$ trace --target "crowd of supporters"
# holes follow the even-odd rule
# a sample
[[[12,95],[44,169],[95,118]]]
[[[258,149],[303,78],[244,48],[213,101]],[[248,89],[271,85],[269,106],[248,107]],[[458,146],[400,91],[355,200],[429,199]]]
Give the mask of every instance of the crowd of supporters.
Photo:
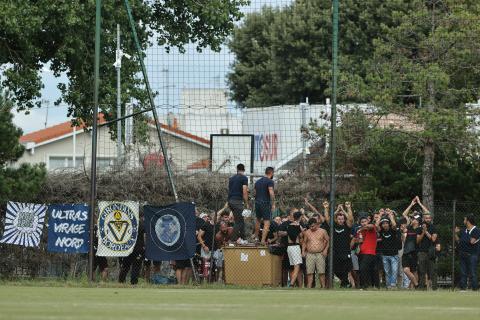
[[[203,281],[224,282],[224,260],[222,248],[226,246],[268,246],[271,253],[282,256],[282,285],[289,287],[329,287],[328,278],[330,256],[332,260],[334,279],[338,279],[340,287],[366,289],[371,287],[393,289],[437,289],[437,266],[438,256],[442,249],[432,214],[417,195],[400,215],[388,208],[381,208],[374,212],[355,212],[351,203],[338,204],[334,211],[333,222],[330,218],[330,203],[324,200],[319,209],[305,196],[303,208],[283,208],[277,211],[273,179],[274,169],[269,166],[265,171],[265,176],[256,181],[252,196],[250,192],[244,166],[239,163],[236,174],[230,178],[228,200],[223,208],[213,214],[196,211],[197,254],[192,259],[168,262],[174,268],[177,283],[186,284],[194,277]],[[460,288],[464,290],[468,288],[478,290],[477,268],[480,251],[480,230],[476,227],[473,214],[464,217],[464,227],[454,229],[460,257]],[[132,284],[137,283],[144,256],[144,240],[139,240],[131,256],[120,259],[120,270],[119,281],[124,282],[130,270]],[[151,265],[154,273],[159,270],[161,262],[146,261],[146,276],[149,281]],[[105,258],[97,257],[96,264],[104,277],[108,268]],[[253,230],[247,233],[245,219],[255,221]],[[283,212],[272,217],[274,212]],[[145,234],[142,228],[138,235]],[[250,276],[255,277],[255,269]]]
[[[431,212],[422,202],[417,195],[401,215],[388,208],[383,208],[371,213],[359,212],[354,215],[351,203],[347,202],[336,206],[332,221],[330,221],[330,204],[324,200],[321,210],[316,208],[307,197],[303,208],[287,208],[287,213],[272,218],[276,208],[273,176],[275,170],[269,166],[265,171],[265,176],[256,181],[253,192],[254,206],[256,219],[255,230],[250,240],[261,245],[269,245],[276,254],[283,254],[284,285],[301,287],[305,285],[310,288],[314,285],[324,287],[329,285],[326,281],[329,247],[333,248],[332,260],[334,276],[340,281],[340,286],[365,289],[371,287],[414,289],[438,289],[436,270],[438,255],[442,249]],[[477,267],[480,250],[480,230],[476,228],[474,216],[469,214],[464,220],[464,228],[456,228],[460,262],[460,289],[466,289],[468,285],[474,290],[478,289]],[[237,174],[230,178],[229,185],[228,205],[232,212],[231,219],[240,225],[234,226],[231,240],[240,243],[245,240],[242,213],[249,209],[248,180],[245,175],[245,167],[240,163],[237,167]]]

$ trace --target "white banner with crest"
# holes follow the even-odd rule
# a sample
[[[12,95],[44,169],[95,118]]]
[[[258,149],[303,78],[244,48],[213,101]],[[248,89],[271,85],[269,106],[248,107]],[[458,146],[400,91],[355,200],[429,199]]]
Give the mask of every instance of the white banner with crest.
[[[139,219],[139,202],[125,201],[120,202],[112,201],[99,201],[99,213],[97,227],[97,231],[98,243],[96,255],[108,257],[124,257],[132,253],[136,243],[138,233]]]

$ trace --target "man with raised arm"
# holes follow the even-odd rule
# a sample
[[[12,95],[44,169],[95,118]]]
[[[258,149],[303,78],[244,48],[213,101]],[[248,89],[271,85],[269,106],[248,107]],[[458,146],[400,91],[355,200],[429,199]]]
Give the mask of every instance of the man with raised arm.
[[[371,223],[371,220],[369,216],[362,216],[360,219],[360,227],[357,232],[356,236],[352,240],[351,246],[353,247],[355,244],[359,244],[360,249],[358,257],[359,257],[360,284],[362,289],[365,289],[376,284],[376,258],[377,236],[375,225]]]
[[[329,227],[327,221],[327,217],[329,213],[328,214],[329,203],[328,201],[324,201],[322,205],[323,209],[324,207],[324,212],[322,213],[314,206],[310,203],[307,197],[304,198],[304,199],[306,207],[315,213],[312,217],[317,219],[320,225],[320,228],[324,229],[328,234],[329,230],[328,231]]]
[[[389,289],[393,289],[397,287],[397,280],[399,261],[399,257],[398,253],[401,248],[401,235],[398,229],[393,211],[389,209],[386,209],[386,214],[376,221],[376,227],[381,239],[377,244],[378,248],[377,252],[381,255],[383,268],[385,274],[386,288]]]
[[[352,229],[354,221],[351,202],[345,202],[346,211],[342,204],[339,204],[334,216],[334,233],[332,241],[333,241],[333,264],[334,274],[341,280],[341,287],[349,287],[349,281],[348,277],[353,268],[350,245],[352,238]],[[329,231],[329,205],[328,201],[324,201],[322,205],[324,210],[323,215],[305,198],[305,204],[319,217],[320,227],[328,233]]]
[[[421,218],[419,214],[415,212],[414,216],[410,218],[409,214],[411,210],[417,202],[417,197],[415,197],[407,208],[403,213],[403,217],[407,220],[406,227],[402,231],[404,234],[404,242],[402,260],[402,264],[403,270],[406,275],[416,289],[418,287],[417,264],[417,230],[420,224]]]
[[[423,212],[422,218],[423,222],[421,228],[417,228],[417,239],[418,251],[417,255],[418,259],[418,267],[419,287],[423,289],[427,289],[427,280],[431,281],[432,289],[437,290],[437,281],[435,260],[436,258],[435,247],[438,235],[435,227],[433,224],[433,219],[428,208],[425,207],[417,195],[416,200],[417,204],[422,208]]]
[[[353,216],[352,207],[350,202],[345,202],[346,212],[343,210],[336,213],[334,217],[334,232],[332,242],[333,240],[333,267],[334,273],[340,280],[342,289],[350,286],[348,276],[353,269],[350,245],[352,237]]]

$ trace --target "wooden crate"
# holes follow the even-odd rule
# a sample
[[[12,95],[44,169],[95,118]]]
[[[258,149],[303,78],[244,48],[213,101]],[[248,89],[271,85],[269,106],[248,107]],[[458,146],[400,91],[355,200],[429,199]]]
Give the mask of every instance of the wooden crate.
[[[280,286],[282,277],[282,257],[275,255],[269,253],[268,247],[234,246],[236,247],[223,247],[225,262],[224,260],[225,283],[233,285],[254,286]]]

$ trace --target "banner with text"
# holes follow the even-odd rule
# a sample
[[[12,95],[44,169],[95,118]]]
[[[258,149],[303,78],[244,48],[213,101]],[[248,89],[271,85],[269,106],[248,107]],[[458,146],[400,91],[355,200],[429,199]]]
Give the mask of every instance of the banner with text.
[[[139,203],[131,201],[118,202],[100,201],[99,204],[98,231],[98,243],[97,256],[124,257],[129,255],[133,250],[137,239],[139,222]]]
[[[195,252],[196,239],[195,238],[195,206],[191,203],[176,203],[171,205],[160,207],[146,205],[144,207],[146,242],[146,258],[155,261],[182,260],[192,258]]]
[[[77,204],[65,205],[52,205],[48,206],[48,244],[47,249],[51,252],[74,253],[89,253],[89,208],[87,205]]]

